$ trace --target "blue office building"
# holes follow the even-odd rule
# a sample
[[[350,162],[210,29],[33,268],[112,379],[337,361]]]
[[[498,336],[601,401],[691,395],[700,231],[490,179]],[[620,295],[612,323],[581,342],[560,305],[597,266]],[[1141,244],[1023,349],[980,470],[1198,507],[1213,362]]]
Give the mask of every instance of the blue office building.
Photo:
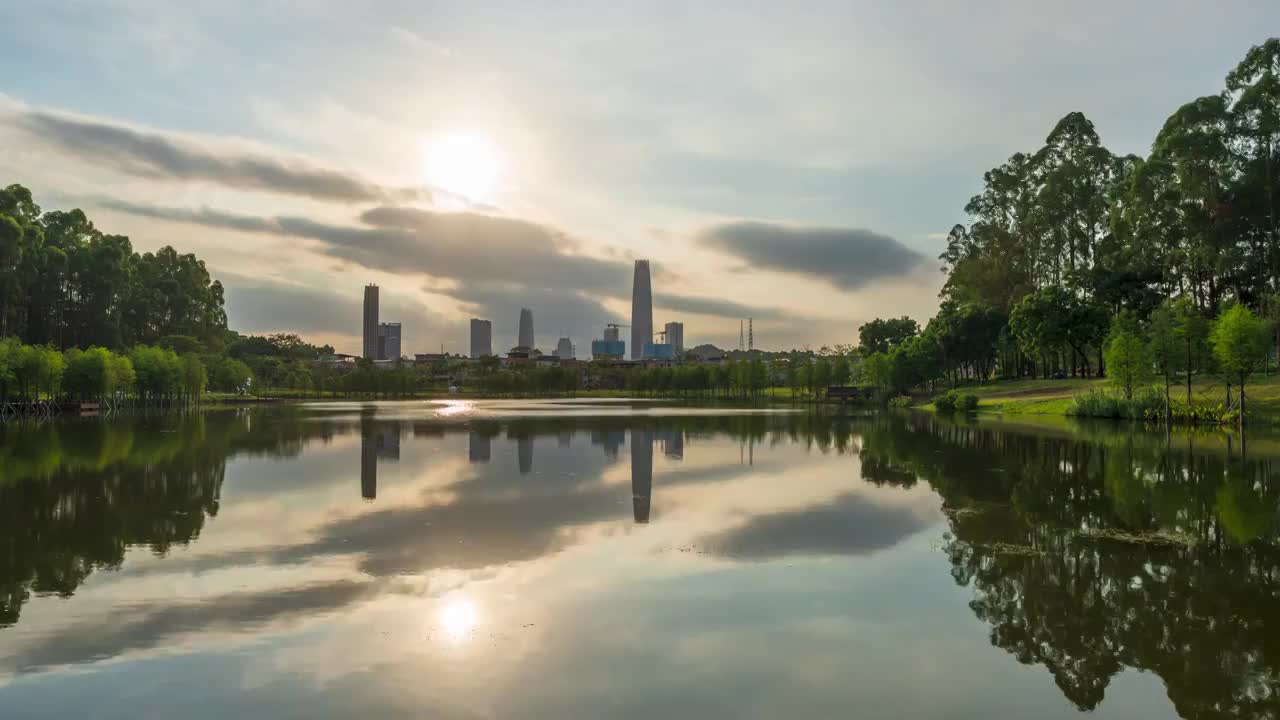
[[[607,359],[605,358],[620,359],[625,357],[625,341],[619,340],[601,339],[603,340],[593,340],[591,344],[591,352],[594,359]]]
[[[643,355],[643,359],[674,360],[674,346],[669,343],[646,343]]]

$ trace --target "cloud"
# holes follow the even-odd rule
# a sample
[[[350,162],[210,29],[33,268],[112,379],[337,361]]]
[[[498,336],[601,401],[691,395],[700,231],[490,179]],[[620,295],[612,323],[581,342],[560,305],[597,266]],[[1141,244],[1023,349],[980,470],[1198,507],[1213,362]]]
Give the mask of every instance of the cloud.
[[[574,240],[556,228],[520,219],[473,212],[438,212],[391,206],[376,207],[360,214],[361,225],[337,225],[300,217],[253,217],[214,210],[159,207],[105,199],[104,207],[145,217],[246,232],[258,232],[309,239],[319,243],[324,254],[369,268],[395,274],[422,274],[464,282],[503,283],[569,291],[605,291],[612,296],[630,288],[630,265],[580,254]]]
[[[721,556],[738,559],[761,560],[798,555],[870,554],[890,547],[929,525],[926,520],[908,508],[878,505],[857,494],[846,494],[829,503],[813,508],[755,516],[739,527],[698,539],[697,544]]]
[[[620,320],[601,303],[603,299],[629,300],[632,264],[619,258],[600,258],[579,254],[576,240],[557,228],[526,220],[469,211],[446,213],[396,206],[377,206],[358,215],[359,224],[340,225],[299,217],[257,217],[204,208],[196,209],[153,206],[103,198],[98,205],[137,216],[228,230],[301,238],[319,243],[319,251],[327,256],[392,274],[419,274],[453,281],[453,288],[432,287],[432,291],[448,295],[472,307],[475,314],[495,321],[495,349],[504,347],[503,333],[514,334],[519,307],[532,307],[540,346],[549,347],[563,332],[575,339],[583,356],[590,339],[599,335],[605,323]],[[360,323],[349,314],[359,308],[327,293],[239,278],[228,281],[228,313],[233,325],[243,317],[251,330],[261,323],[263,307],[272,307],[272,327],[290,325],[276,319],[276,308],[311,328],[337,330],[337,318],[348,333]],[[670,311],[731,318],[788,319],[786,311],[714,298],[659,293],[654,306]],[[243,288],[250,297],[239,300],[231,290]],[[320,310],[342,302],[335,315]],[[427,315],[409,307],[410,314]]]
[[[694,314],[715,316],[736,319],[748,317],[762,319],[783,319],[791,316],[781,309],[747,305],[727,300],[683,295],[659,294],[654,299],[655,307]]]
[[[350,606],[372,594],[371,584],[347,580],[260,592],[225,595],[206,602],[170,605],[140,605],[123,607],[114,612],[109,623],[94,621],[70,625],[53,634],[43,635],[37,643],[24,648],[20,654],[0,659],[0,667],[19,673],[29,673],[52,667],[91,663],[138,651],[161,647],[173,636],[203,632],[215,627],[229,629],[258,628],[269,623],[294,618],[304,618]]]
[[[743,260],[755,268],[807,275],[822,279],[843,290],[857,290],[876,280],[908,274],[919,266],[925,257],[890,237],[864,229],[791,226],[760,222],[740,221],[713,226],[701,232],[697,240],[705,246],[725,252]]]
[[[238,190],[262,191],[301,196],[323,201],[358,203],[430,199],[430,193],[425,189],[383,187],[353,174],[320,167],[299,159],[252,152],[237,148],[203,145],[192,139],[138,129],[80,116],[18,107],[0,117],[35,141],[120,173],[151,179],[202,181],[215,183]]]
[[[331,333],[356,336],[361,332],[363,319],[360,286],[353,284],[353,293],[347,294],[328,289],[280,282],[218,271],[214,274],[224,285],[229,326],[241,332],[254,333],[285,331],[306,335],[310,333]],[[422,304],[404,301],[389,295],[380,301],[382,318],[403,323],[406,340],[440,336],[449,333],[462,336],[462,322],[449,320]],[[406,345],[405,350],[412,353],[412,346]]]

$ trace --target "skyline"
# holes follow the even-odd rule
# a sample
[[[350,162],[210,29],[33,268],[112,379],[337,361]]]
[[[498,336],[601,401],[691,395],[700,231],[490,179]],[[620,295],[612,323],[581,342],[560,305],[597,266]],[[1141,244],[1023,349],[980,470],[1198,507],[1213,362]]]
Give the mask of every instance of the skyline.
[[[733,348],[740,318],[754,316],[759,345],[777,349],[852,341],[858,325],[889,304],[924,322],[934,312],[942,279],[933,259],[985,172],[1019,149],[1036,146],[1065,112],[1084,111],[1113,151],[1142,153],[1167,115],[1188,98],[1217,91],[1224,73],[1280,19],[1274,3],[1232,3],[1232,8],[1088,5],[1060,11],[990,5],[966,8],[815,4],[803,15],[767,6],[730,12],[712,8],[505,8],[501,27],[482,20],[498,10],[383,4],[374,12],[337,5],[300,14],[245,4],[192,9],[161,8],[125,1],[101,9],[44,2],[24,10],[24,28],[1,28],[0,58],[12,71],[0,87],[0,171],[31,188],[45,207],[83,207],[105,232],[125,234],[143,252],[168,244],[207,259],[211,274],[226,284],[230,326],[248,333],[295,331],[313,341],[359,348],[359,285],[366,279],[388,289],[382,310],[424,337],[459,338],[447,349],[463,353],[469,317],[494,317],[498,337],[516,334],[508,308],[525,304],[539,308],[537,347],[551,347],[561,333],[585,340],[627,316],[626,270],[639,256],[653,259],[655,317],[680,317],[697,325],[699,340]],[[958,52],[959,42],[990,53]]]

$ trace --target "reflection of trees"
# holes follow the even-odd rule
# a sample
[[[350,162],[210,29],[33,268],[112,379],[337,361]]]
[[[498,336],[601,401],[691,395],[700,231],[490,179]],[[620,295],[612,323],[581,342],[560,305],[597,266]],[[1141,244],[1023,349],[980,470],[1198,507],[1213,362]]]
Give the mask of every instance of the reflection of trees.
[[[296,452],[306,440],[303,433],[332,432],[279,420],[262,422],[245,414],[223,412],[172,419],[139,417],[87,422],[74,421],[4,426],[0,434],[0,628],[17,622],[22,605],[33,592],[70,596],[95,569],[119,567],[129,546],[146,546],[159,555],[198,536],[206,517],[216,515],[227,456],[234,453],[273,454]]]
[[[974,587],[973,613],[991,625],[991,641],[1024,663],[1044,665],[1067,698],[1084,711],[1099,706],[1112,677],[1126,666],[1160,675],[1178,712],[1186,718],[1280,717],[1280,570],[1280,554],[1274,531],[1280,488],[1271,459],[1241,459],[1216,450],[1198,451],[1186,436],[1166,442],[1164,436],[1116,433],[1103,438],[1002,431],[979,425],[966,427],[921,416],[876,422],[863,437],[863,468],[881,481],[912,473],[934,486],[951,512],[952,537],[945,546],[957,583]]]

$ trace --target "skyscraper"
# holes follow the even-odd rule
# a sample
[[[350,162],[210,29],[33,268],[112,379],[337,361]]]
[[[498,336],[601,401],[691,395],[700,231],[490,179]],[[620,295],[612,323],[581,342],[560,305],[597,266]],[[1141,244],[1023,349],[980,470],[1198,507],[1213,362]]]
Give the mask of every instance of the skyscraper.
[[[684,328],[682,322],[667,322],[665,328],[666,342],[672,346],[673,351],[677,354],[683,352],[684,348],[683,332]]]
[[[492,346],[492,321],[473,318],[470,321],[470,357],[474,359],[493,355]]]
[[[518,337],[518,346],[526,348],[533,349],[535,341],[534,337],[533,318],[531,310],[527,308],[521,308],[520,315]]]
[[[575,353],[571,340],[567,337],[561,337],[558,341],[557,346],[554,352],[555,357],[562,359],[574,359]]]
[[[631,359],[640,359],[645,356],[647,347],[653,343],[652,295],[649,260],[636,260],[634,268],[631,322]]]
[[[365,287],[364,294],[363,321],[363,349],[362,354],[364,358],[372,360],[379,359],[378,346],[379,314],[379,289],[377,285],[370,284]]]
[[[381,360],[393,360],[401,358],[401,324],[397,322],[378,323],[375,353],[374,359]]]

